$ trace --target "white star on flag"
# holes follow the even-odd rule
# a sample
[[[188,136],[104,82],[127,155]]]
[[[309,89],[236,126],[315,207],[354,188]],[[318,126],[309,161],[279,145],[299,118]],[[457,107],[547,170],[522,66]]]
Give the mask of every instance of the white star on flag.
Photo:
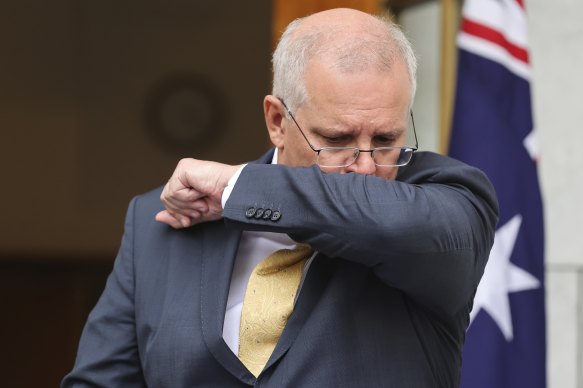
[[[494,242],[484,274],[478,287],[470,317],[471,323],[482,308],[490,315],[497,325],[508,343],[513,339],[513,332],[512,319],[509,298],[509,293],[529,290],[539,288],[540,284],[539,280],[529,273],[513,264],[510,260],[522,221],[521,215],[517,214],[505,224],[496,231]]]

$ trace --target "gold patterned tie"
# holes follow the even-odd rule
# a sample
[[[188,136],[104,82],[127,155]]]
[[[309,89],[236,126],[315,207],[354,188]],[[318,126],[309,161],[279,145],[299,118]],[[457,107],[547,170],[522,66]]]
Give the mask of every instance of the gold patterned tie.
[[[305,263],[313,252],[310,246],[306,244],[297,244],[296,248],[278,250],[259,263],[252,272],[247,287],[244,299],[241,316],[239,347],[239,358],[248,369],[257,377],[263,369],[274,349],[292,311]]]

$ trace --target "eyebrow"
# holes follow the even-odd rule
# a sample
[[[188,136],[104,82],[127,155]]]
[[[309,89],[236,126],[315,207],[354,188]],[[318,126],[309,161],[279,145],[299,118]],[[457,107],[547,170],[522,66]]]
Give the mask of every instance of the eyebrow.
[[[346,130],[338,129],[334,128],[318,127],[311,127],[310,126],[309,131],[318,135],[325,136],[350,136],[354,135],[355,131],[350,129]]]
[[[385,132],[375,134],[375,136],[383,136],[392,137],[396,139],[397,138],[403,135],[406,131],[406,129],[404,128],[398,127],[393,129],[392,129]]]
[[[332,128],[322,127],[317,126],[315,127],[309,127],[308,130],[313,133],[317,135],[328,137],[341,136],[354,136],[357,130],[351,129],[345,130]],[[383,130],[373,133],[373,137],[384,136],[392,138],[397,138],[401,136],[406,130],[406,129],[399,127],[393,129]]]

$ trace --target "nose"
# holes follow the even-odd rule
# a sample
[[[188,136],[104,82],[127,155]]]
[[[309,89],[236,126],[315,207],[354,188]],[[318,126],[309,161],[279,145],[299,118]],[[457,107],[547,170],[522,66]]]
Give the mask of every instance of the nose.
[[[353,172],[361,174],[370,175],[374,175],[376,171],[376,166],[370,152],[360,152],[358,157],[355,162],[346,168],[346,172]]]

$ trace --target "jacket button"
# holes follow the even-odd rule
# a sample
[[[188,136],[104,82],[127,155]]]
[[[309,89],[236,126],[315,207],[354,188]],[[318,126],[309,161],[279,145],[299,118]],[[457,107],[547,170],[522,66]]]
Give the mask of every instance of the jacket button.
[[[274,210],[271,216],[271,221],[275,222],[279,220],[281,217],[281,212],[277,210]]]
[[[246,217],[249,218],[253,217],[254,216],[256,212],[256,208],[252,207],[250,208],[248,208],[245,214]]]
[[[261,218],[262,217],[264,213],[264,209],[262,208],[258,208],[256,211],[255,215],[253,216],[257,219]]]
[[[263,219],[267,220],[271,218],[272,214],[273,213],[271,209],[265,209],[263,216]]]

